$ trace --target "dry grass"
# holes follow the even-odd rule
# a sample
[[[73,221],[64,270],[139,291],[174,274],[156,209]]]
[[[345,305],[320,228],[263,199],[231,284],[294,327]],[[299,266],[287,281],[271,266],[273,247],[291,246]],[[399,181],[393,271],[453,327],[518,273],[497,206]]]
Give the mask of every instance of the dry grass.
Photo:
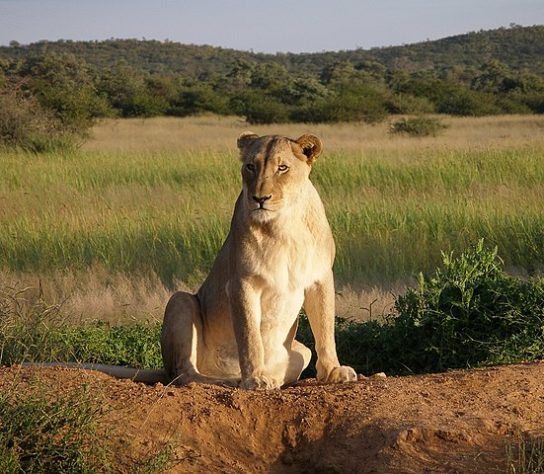
[[[47,302],[62,302],[63,314],[70,315],[71,322],[87,322],[101,320],[115,324],[129,321],[152,320],[161,321],[165,304],[173,290],[162,283],[156,274],[143,276],[109,271],[102,266],[95,266],[81,271],[72,270],[28,273],[4,271],[0,271],[0,288],[9,288],[28,289],[25,293],[29,305],[40,298]],[[406,285],[399,283],[387,288],[379,287],[359,288],[355,289],[349,286],[337,288],[336,301],[337,315],[358,320],[376,319],[392,310],[395,297],[405,291]],[[196,292],[198,285],[188,286],[185,282],[177,281],[173,285],[176,290]]]
[[[438,140],[434,137],[414,138],[388,135],[390,122],[372,125],[362,123],[326,124],[297,124],[249,125],[238,117],[203,116],[199,117],[114,120],[110,119],[102,121],[93,131],[94,139],[86,144],[84,149],[95,151],[156,151],[229,151],[236,153],[235,140],[237,135],[248,128],[259,134],[279,134],[296,137],[308,132],[318,134],[326,144],[325,152],[349,151],[362,153],[373,152],[400,154],[409,151],[450,148],[461,149],[478,149],[544,145],[544,116],[518,116],[510,115],[474,118],[463,118],[451,117],[443,120],[449,127]]]
[[[40,297],[47,302],[63,302],[63,313],[71,316],[74,321],[85,321],[103,320],[115,323],[131,320],[161,320],[165,304],[171,293],[156,275],[141,276],[112,272],[101,266],[95,266],[84,270],[73,270],[27,273],[4,271],[0,272],[0,288],[29,288],[26,293],[28,301],[32,302]],[[195,290],[178,281],[176,288],[182,290]]]

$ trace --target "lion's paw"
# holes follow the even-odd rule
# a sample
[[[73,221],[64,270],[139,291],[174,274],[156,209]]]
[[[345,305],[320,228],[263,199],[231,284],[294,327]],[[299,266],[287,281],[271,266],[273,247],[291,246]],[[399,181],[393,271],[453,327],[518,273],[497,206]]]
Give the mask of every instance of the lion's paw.
[[[323,380],[328,383],[341,383],[357,381],[357,375],[355,371],[351,367],[347,366],[337,366],[332,369],[328,375],[326,380]]]
[[[277,389],[281,387],[281,382],[269,376],[262,375],[258,376],[255,376],[244,379],[241,380],[239,387],[244,389],[255,390],[270,390]]]

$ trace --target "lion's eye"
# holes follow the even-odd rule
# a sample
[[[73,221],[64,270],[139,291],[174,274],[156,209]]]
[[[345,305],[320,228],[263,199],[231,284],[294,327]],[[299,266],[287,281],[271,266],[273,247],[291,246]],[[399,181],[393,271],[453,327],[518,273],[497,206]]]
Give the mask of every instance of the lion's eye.
[[[288,166],[286,165],[282,165],[278,166],[278,171],[283,172],[284,172],[288,170]]]
[[[255,165],[251,163],[249,163],[245,165],[246,170],[250,171],[251,172],[255,171]]]

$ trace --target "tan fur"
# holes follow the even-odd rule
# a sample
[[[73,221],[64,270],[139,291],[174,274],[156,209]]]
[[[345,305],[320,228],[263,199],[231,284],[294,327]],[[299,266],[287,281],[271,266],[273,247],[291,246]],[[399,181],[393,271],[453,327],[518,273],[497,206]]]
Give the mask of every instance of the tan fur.
[[[310,167],[322,151],[322,142],[314,135],[304,135],[295,141],[278,135],[261,137],[246,131],[238,138],[242,167],[243,188],[235,205],[230,231],[209,275],[196,295],[180,292],[173,295],[166,308],[161,339],[161,348],[166,372],[175,383],[201,382],[231,384],[250,389],[273,389],[296,381],[310,360],[311,351],[295,340],[299,311],[304,305],[316,342],[318,380],[324,382],[346,382],[356,380],[354,369],[339,364],[334,339],[334,286],[332,270],[335,251],[334,241],[319,195],[309,179]],[[221,199],[221,190],[217,190],[217,199]]]

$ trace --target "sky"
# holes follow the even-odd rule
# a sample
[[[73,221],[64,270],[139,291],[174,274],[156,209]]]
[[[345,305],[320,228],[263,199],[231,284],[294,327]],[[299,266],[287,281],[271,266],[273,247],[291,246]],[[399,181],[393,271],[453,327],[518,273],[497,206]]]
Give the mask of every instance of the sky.
[[[475,31],[507,26],[513,23],[525,26],[544,23],[544,0],[271,0],[267,1],[251,0],[0,0],[0,45],[6,45],[13,40],[23,44],[43,40],[102,40],[112,38],[127,38],[167,40],[184,43],[203,44],[259,52],[308,52],[331,51],[406,44]]]

